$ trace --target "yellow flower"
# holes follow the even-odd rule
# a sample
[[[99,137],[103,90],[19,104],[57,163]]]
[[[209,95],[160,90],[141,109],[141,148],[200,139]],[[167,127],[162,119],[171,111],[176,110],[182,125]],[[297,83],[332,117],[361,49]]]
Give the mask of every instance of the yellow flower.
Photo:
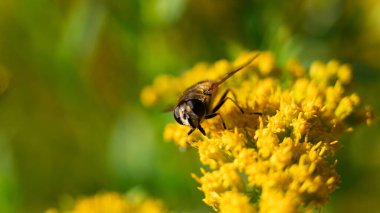
[[[91,197],[87,197],[78,199],[75,203],[73,209],[68,211],[60,211],[56,209],[50,209],[44,212],[47,213],[57,213],[61,212],[68,213],[130,213],[143,213],[147,212],[156,213],[166,213],[168,212],[161,201],[157,200],[140,198],[141,197],[127,198],[122,195],[115,192],[110,192],[106,193],[97,194]]]
[[[260,60],[256,61],[258,62],[258,66],[259,70],[262,74],[267,75],[274,69],[275,65],[275,59],[272,53],[270,52],[262,52],[260,56]]]
[[[304,67],[300,64],[298,60],[294,59],[290,60],[289,60],[287,64],[287,67],[286,67],[288,71],[292,74],[297,77],[301,77],[304,76],[306,71]]]
[[[256,211],[253,205],[251,205],[249,197],[241,193],[236,192],[232,191],[227,191],[221,196],[220,205],[220,212],[223,213],[252,213],[256,212]]]
[[[337,76],[340,82],[342,82],[342,84],[347,84],[351,82],[352,76],[352,72],[350,67],[348,66],[350,65],[345,64],[339,67],[337,72]]]
[[[373,117],[372,111],[368,108],[363,109],[358,95],[354,93],[350,94],[346,92],[345,87],[351,80],[352,76],[350,67],[335,60],[331,60],[326,64],[320,61],[313,62],[308,70],[295,60],[290,61],[284,70],[275,64],[275,56],[269,52],[263,52],[249,66],[220,86],[220,92],[230,88],[236,95],[236,100],[246,113],[241,113],[233,103],[227,101],[218,111],[223,118],[226,128],[222,124],[221,119],[217,117],[203,121],[202,125],[206,132],[206,137],[196,130],[191,136],[187,135],[189,128],[175,123],[168,124],[164,132],[164,140],[173,141],[180,147],[192,147],[198,150],[200,160],[207,170],[201,167],[201,176],[192,174],[199,184],[199,188],[205,195],[204,202],[220,212],[310,212],[323,206],[328,200],[329,194],[337,188],[340,178],[335,169],[337,162],[334,156],[340,145],[339,139],[343,133],[350,129],[360,121],[370,123]],[[199,81],[208,79],[215,80],[252,57],[256,52],[243,54],[232,63],[222,60],[211,66],[203,64],[197,65],[179,78],[167,78],[166,85],[176,82],[180,92]],[[162,97],[174,88],[166,89],[155,83],[141,93],[155,92],[154,96]],[[356,121],[350,123],[353,119],[346,119],[355,114]],[[150,97],[149,93],[141,96]],[[254,113],[261,112],[262,116]],[[286,79],[286,84],[281,83]]]

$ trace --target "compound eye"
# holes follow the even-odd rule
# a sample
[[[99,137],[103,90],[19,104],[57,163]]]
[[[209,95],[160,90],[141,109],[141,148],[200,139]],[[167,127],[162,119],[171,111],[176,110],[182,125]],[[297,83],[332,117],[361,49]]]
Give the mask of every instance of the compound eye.
[[[197,118],[203,118],[204,115],[205,117],[206,112],[206,108],[205,104],[201,101],[197,99],[191,99],[188,101],[187,102],[194,114],[195,114],[199,117]]]
[[[174,111],[174,117],[177,122],[182,125],[184,124],[182,120],[183,120],[183,112],[180,112],[181,108],[182,108],[181,105],[180,105],[176,106],[176,107]]]

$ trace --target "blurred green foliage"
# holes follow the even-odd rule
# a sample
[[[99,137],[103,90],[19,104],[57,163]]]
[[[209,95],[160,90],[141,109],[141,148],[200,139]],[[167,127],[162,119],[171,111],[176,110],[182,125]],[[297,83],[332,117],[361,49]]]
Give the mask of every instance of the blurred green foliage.
[[[299,58],[302,63],[307,64],[316,59],[326,60],[333,58],[352,64],[356,80],[353,89],[358,90],[364,102],[370,104],[379,112],[380,104],[377,94],[380,89],[379,71],[380,67],[380,3],[375,0],[358,1],[350,0],[263,1],[259,0],[189,0],[101,1],[79,0],[75,1],[13,0],[1,0],[0,5],[0,105],[0,212],[40,212],[47,208],[69,202],[71,196],[86,195],[109,190],[124,192],[138,187],[155,197],[163,199],[171,209],[192,212],[207,212],[211,210],[201,203],[202,195],[196,188],[197,184],[190,177],[190,172],[199,172],[199,163],[193,150],[181,152],[172,144],[162,143],[162,126],[172,119],[172,114],[159,113],[161,109],[144,109],[139,102],[139,93],[143,86],[151,82],[156,75],[166,73],[177,75],[197,62],[206,61],[211,62],[221,58],[233,59],[239,52],[249,49],[270,50],[277,54],[281,65],[291,58]],[[344,138],[345,147],[340,151],[338,168],[342,177],[341,187],[332,196],[332,200],[323,212],[373,212],[379,209],[380,191],[380,139],[379,124],[375,123],[372,127],[360,129]]]

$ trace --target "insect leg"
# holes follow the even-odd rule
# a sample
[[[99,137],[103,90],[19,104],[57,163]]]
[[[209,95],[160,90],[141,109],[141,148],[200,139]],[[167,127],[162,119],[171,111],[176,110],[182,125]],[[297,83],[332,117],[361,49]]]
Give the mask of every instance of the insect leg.
[[[224,129],[226,129],[226,126],[223,118],[220,113],[217,112],[221,107],[227,100],[231,100],[240,111],[243,115],[244,113],[244,111],[239,105],[236,101],[236,95],[229,89],[227,89],[223,94],[222,96],[216,105],[211,111],[211,113],[205,116],[205,119],[209,119],[214,117],[218,115],[221,118]],[[233,95],[234,99],[227,97],[227,96],[229,92]],[[262,115],[262,113],[260,112],[254,112],[249,114],[253,114]]]
[[[187,134],[189,135],[196,129],[193,128],[191,129],[190,130]]]
[[[203,135],[206,136],[205,130],[204,130],[199,124],[197,128],[194,128],[190,129],[191,130],[187,133],[188,135],[192,134],[193,131],[198,128]]]
[[[199,124],[197,128],[198,128],[203,135],[206,136],[205,130],[202,128],[200,124]]]
[[[236,100],[236,95],[229,89],[227,89],[222,96],[216,106],[212,109],[212,113],[210,114],[212,114],[218,111],[223,104],[224,104],[226,100],[231,100],[241,112],[242,113],[244,114],[244,111],[243,110],[234,99]],[[234,98],[233,100],[232,98],[228,97],[227,96],[228,92],[231,92],[234,97]]]
[[[220,108],[227,100],[231,100],[240,111],[243,115],[245,113],[244,111],[237,102],[236,99],[236,94],[232,91],[229,89],[227,89],[224,93],[215,107],[213,108],[212,113],[212,114],[218,111]],[[252,114],[261,116],[264,114],[261,112],[253,112],[248,114],[252,115]],[[233,98],[227,97],[227,94],[230,92],[232,94]]]
[[[218,115],[219,115],[220,119],[221,117],[223,128],[226,129],[226,126],[224,121],[221,115],[219,114],[221,113],[213,113],[208,115],[207,116],[206,114],[205,119],[209,119],[214,117]]]

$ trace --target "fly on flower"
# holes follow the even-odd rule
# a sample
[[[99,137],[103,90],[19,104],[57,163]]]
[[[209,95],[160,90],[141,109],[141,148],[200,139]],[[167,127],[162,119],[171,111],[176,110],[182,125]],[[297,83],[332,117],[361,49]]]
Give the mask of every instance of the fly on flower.
[[[214,117],[218,115],[222,118],[221,116],[218,111],[224,103],[228,100],[232,101],[239,109],[243,114],[244,112],[235,100],[226,96],[230,90],[228,89],[224,92],[220,99],[215,106],[212,106],[219,86],[228,79],[236,73],[244,68],[250,64],[259,54],[256,54],[255,56],[243,65],[237,68],[230,72],[224,77],[217,81],[213,80],[207,80],[199,82],[184,91],[183,95],[180,98],[174,110],[174,117],[177,122],[182,125],[190,126],[191,128],[187,135],[190,135],[194,130],[198,129],[203,135],[206,135],[205,130],[202,128],[201,123],[204,119],[209,119]],[[224,121],[222,119],[223,127],[226,128]],[[256,114],[262,114],[260,113],[253,113]]]

